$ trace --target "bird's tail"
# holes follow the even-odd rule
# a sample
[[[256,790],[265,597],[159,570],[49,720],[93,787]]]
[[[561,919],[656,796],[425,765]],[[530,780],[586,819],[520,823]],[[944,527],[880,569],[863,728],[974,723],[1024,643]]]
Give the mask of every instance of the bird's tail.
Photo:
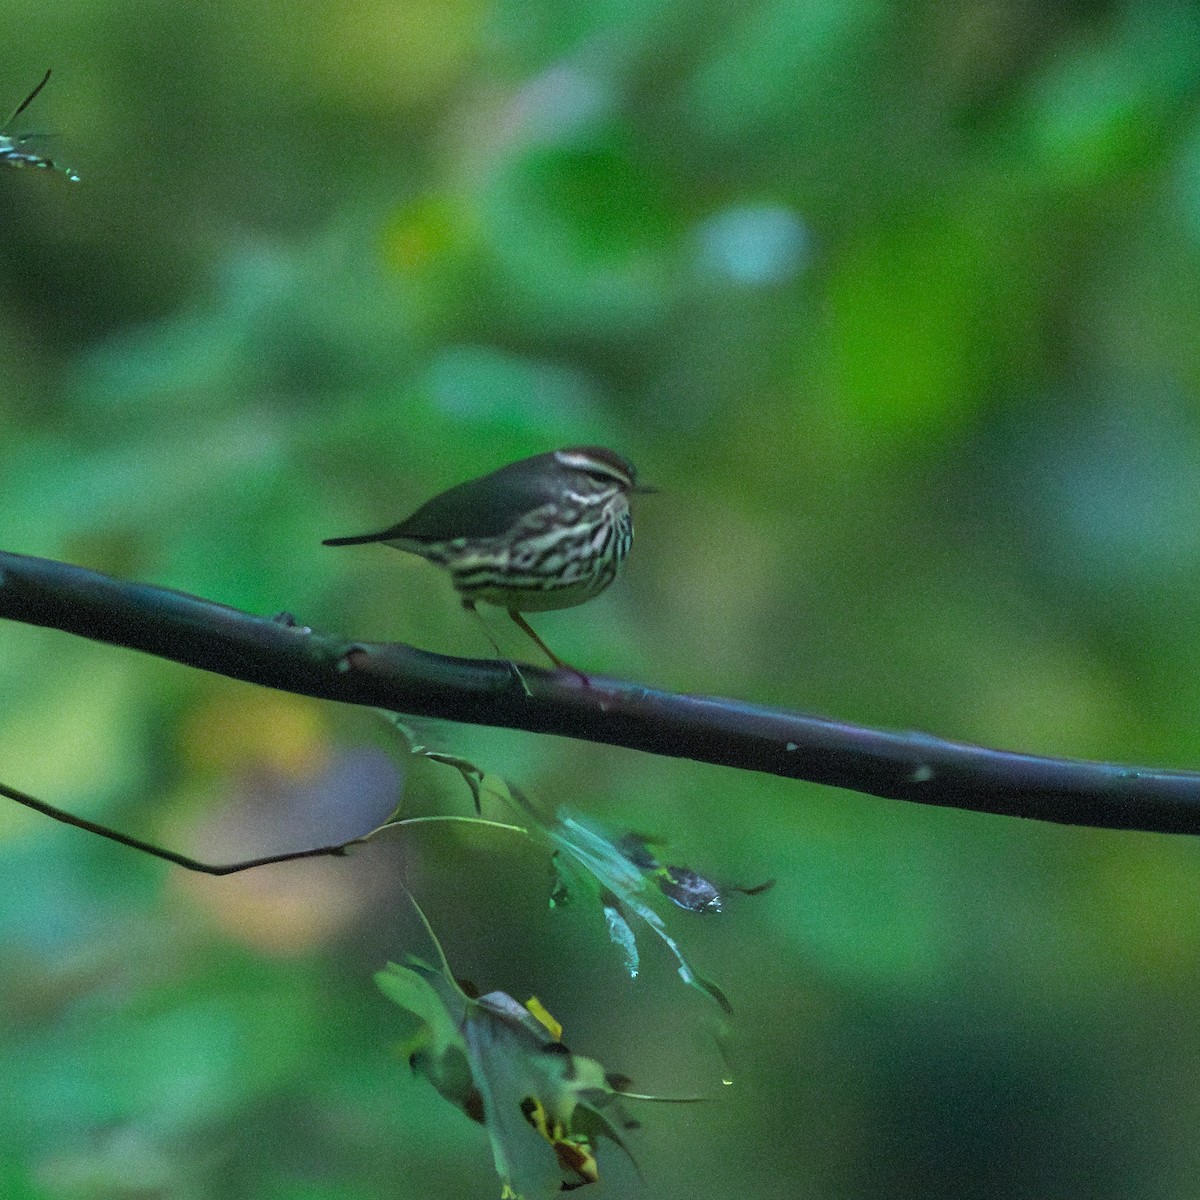
[[[339,546],[363,544],[387,540],[390,534],[386,532],[380,533],[376,532],[370,534],[333,538],[323,540],[322,545],[329,546]]]

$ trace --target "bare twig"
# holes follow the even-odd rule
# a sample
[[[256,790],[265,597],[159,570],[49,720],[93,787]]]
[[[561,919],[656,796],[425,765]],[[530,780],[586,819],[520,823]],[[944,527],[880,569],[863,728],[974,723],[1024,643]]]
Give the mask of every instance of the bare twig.
[[[431,815],[389,820],[361,835],[338,843],[263,856],[228,864],[211,864],[155,845],[78,816],[4,784],[0,782],[0,795],[60,822],[195,872],[215,876],[227,876],[257,867],[316,857],[343,856],[352,846],[364,844],[386,830],[425,824],[458,822],[521,833],[527,832],[520,826],[475,817],[452,815]]]

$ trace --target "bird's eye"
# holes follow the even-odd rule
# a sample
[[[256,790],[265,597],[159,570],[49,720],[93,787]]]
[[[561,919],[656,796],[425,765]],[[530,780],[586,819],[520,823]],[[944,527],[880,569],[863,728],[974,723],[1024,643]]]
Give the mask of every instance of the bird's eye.
[[[585,469],[584,472],[592,481],[605,485],[620,484],[624,482],[607,471]]]

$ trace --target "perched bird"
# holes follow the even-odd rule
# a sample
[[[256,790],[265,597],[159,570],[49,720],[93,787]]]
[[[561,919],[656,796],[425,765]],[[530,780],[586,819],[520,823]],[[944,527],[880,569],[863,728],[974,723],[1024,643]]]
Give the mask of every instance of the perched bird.
[[[405,520],[377,533],[324,540],[323,545],[338,546],[379,542],[415,554],[447,570],[465,608],[475,614],[478,600],[506,609],[515,623],[540,647],[557,667],[575,670],[552,652],[520,613],[572,607],[601,593],[614,579],[629,550],[633,532],[629,498],[632,493],[649,493],[657,489],[637,485],[635,468],[626,458],[606,448],[570,447],[520,460],[436,495]]]

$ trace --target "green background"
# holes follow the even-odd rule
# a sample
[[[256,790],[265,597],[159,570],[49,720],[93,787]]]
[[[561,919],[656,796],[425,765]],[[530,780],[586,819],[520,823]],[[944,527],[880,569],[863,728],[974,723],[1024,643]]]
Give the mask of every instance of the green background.
[[[50,66],[55,76],[19,125],[84,179],[0,170],[0,544],[344,633],[478,656],[487,646],[434,568],[377,547],[326,551],[319,540],[392,522],[439,489],[523,455],[587,441],[624,451],[662,492],[640,503],[636,548],[621,581],[589,606],[534,619],[558,653],[587,669],[1028,751],[1200,768],[1200,10],[1190,3],[882,3],[877,0],[376,0],[312,4],[0,0],[0,102],[13,107]],[[542,799],[671,839],[677,859],[724,881],[779,884],[714,919],[678,914],[672,928],[736,1008],[722,1063],[708,1007],[655,950],[630,982],[596,917],[546,911],[546,860],[503,834],[425,829],[337,860],[200,880],[8,805],[0,809],[0,1192],[9,1200],[453,1198],[499,1194],[483,1135],[393,1057],[398,1012],[373,988],[371,972],[423,944],[396,881],[422,898],[459,975],[547,1003],[573,1045],[652,1092],[714,1095],[706,1106],[644,1107],[634,1145],[646,1183],[610,1154],[597,1195],[923,1200],[1195,1197],[1200,1149],[1200,847],[1183,838],[1060,828],[891,802],[686,762],[485,730],[438,728],[425,739],[511,777]],[[469,812],[469,796],[446,771],[413,759],[373,714],[277,695],[55,633],[0,625],[0,780],[180,850],[226,860],[359,832],[391,807],[404,774],[406,811]],[[529,648],[493,621],[515,656]]]

